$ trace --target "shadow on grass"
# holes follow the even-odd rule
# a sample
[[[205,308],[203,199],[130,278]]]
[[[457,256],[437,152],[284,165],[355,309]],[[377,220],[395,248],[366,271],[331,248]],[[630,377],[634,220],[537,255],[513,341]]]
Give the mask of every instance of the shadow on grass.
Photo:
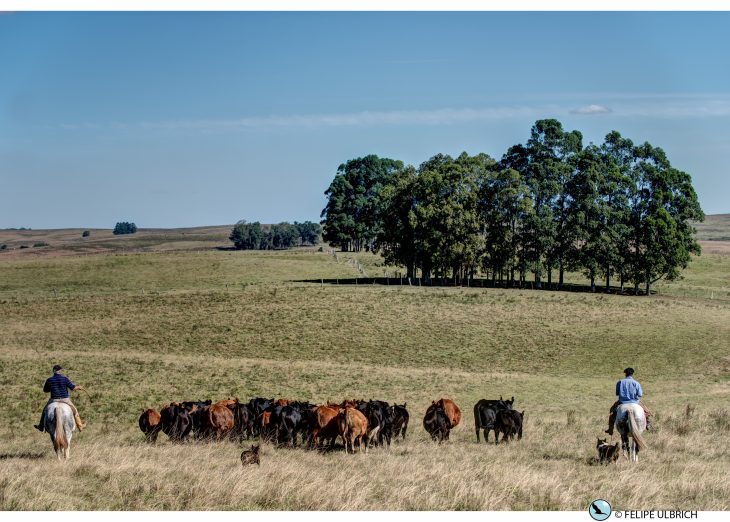
[[[608,290],[603,286],[597,286],[593,288],[589,285],[568,283],[559,284],[554,282],[550,283],[543,282],[539,289],[534,282],[494,282],[490,279],[474,279],[458,282],[448,279],[434,279],[427,281],[419,279],[380,277],[365,277],[361,278],[342,278],[336,279],[328,278],[297,280],[292,282],[326,285],[368,285],[426,287],[449,288],[492,288],[522,290],[551,291],[592,293],[632,296],[638,295],[643,296],[647,294],[641,290],[636,295],[633,288],[624,288],[623,293],[619,287],[611,286]],[[655,294],[656,290],[652,290],[650,294]]]
[[[46,456],[46,453],[39,453],[23,452],[18,453],[4,453],[0,454],[0,460],[18,459],[29,460],[35,460],[43,458]]]

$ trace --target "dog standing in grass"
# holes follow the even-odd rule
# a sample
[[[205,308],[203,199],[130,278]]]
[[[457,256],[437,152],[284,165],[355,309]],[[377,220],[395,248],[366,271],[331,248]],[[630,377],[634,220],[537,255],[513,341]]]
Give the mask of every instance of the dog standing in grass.
[[[260,445],[252,445],[250,450],[244,450],[241,455],[241,461],[243,466],[251,464],[255,464],[260,465],[260,460],[259,455]]]
[[[607,439],[597,439],[597,443],[596,447],[598,454],[598,460],[600,464],[609,464],[618,460],[620,453],[619,443],[612,445],[607,443]]]

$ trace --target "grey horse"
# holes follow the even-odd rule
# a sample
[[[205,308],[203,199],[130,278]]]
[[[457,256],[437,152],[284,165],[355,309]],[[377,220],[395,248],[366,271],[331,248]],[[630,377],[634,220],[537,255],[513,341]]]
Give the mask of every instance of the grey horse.
[[[54,401],[46,406],[45,430],[50,436],[56,456],[60,460],[63,455],[64,460],[69,458],[72,433],[76,427],[72,410],[70,406],[62,402]]]

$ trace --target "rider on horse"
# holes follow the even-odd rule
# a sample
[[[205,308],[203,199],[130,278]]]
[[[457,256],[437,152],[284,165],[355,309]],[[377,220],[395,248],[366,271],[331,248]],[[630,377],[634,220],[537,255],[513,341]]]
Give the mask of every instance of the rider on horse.
[[[612,436],[616,419],[617,409],[620,404],[636,403],[640,405],[644,410],[646,418],[646,429],[649,430],[649,412],[641,402],[643,395],[643,391],[640,384],[633,377],[634,369],[630,367],[624,370],[625,378],[620,380],[616,384],[616,393],[618,400],[611,406],[609,417],[609,428],[604,432]]]
[[[62,402],[69,405],[73,411],[74,419],[79,431],[83,431],[84,427],[79,416],[78,411],[69,398],[69,390],[83,390],[82,386],[75,385],[69,378],[60,372],[64,369],[59,365],[55,365],[53,368],[54,375],[46,380],[44,386],[43,391],[51,394],[50,398],[43,410],[40,423],[34,427],[42,432],[44,431],[46,412],[47,406],[53,402]]]

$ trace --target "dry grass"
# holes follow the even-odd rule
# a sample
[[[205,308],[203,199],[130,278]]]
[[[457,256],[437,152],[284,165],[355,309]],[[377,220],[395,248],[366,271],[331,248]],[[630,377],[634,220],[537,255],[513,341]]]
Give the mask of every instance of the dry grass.
[[[730,455],[724,442],[730,429],[730,299],[717,297],[727,289],[727,257],[702,256],[679,281],[651,298],[519,290],[325,285],[295,282],[306,279],[355,277],[354,257],[376,275],[383,269],[377,257],[365,254],[335,256],[310,251],[261,253],[198,251],[83,256],[3,257],[0,272],[0,379],[7,399],[0,434],[0,509],[533,509],[582,509],[595,497],[609,498],[615,508],[728,509]],[[264,447],[261,467],[240,469],[240,446],[234,443],[145,446],[135,422],[142,408],[175,399],[250,397],[258,395],[300,398],[319,402],[351,396],[408,402],[412,417],[408,440],[388,450],[376,449],[366,456]],[[626,364],[635,367],[655,416],[655,429],[646,436],[649,447],[638,466],[592,466],[596,437],[602,436],[615,381]],[[56,360],[92,394],[74,399],[90,428],[73,439],[71,461],[60,465],[53,457],[48,437],[32,430],[45,400],[39,388]],[[475,443],[471,407],[480,397],[516,396],[516,407],[527,412],[524,441],[499,447]],[[446,445],[432,445],[421,426],[421,415],[431,399],[450,396],[463,408],[463,420]]]
[[[730,481],[727,477],[728,453],[723,444],[712,444],[718,435],[708,417],[700,414],[694,421],[692,436],[678,434],[663,425],[648,437],[650,446],[636,466],[621,459],[617,465],[603,466],[592,464],[596,418],[584,419],[568,430],[563,420],[527,414],[524,440],[509,445],[475,444],[472,431],[465,427],[454,432],[451,441],[440,446],[426,440],[422,429],[414,426],[412,437],[387,449],[377,448],[368,454],[346,455],[341,451],[323,454],[299,449],[280,449],[264,445],[261,467],[242,468],[238,459],[242,448],[233,443],[146,446],[130,433],[77,437],[70,462],[60,463],[49,457],[34,459],[39,444],[17,443],[5,452],[0,479],[0,509],[128,509],[341,510],[580,510],[596,497],[611,499],[614,508],[727,510]]]

